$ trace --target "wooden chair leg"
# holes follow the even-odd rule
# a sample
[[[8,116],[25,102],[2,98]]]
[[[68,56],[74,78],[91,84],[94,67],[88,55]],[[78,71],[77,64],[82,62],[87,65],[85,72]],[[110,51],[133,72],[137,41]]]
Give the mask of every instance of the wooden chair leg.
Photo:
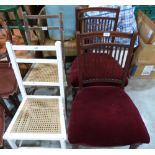
[[[0,149],[4,149],[4,146],[0,146]]]
[[[1,146],[0,144],[0,149],[4,149],[4,139]]]
[[[17,93],[13,93],[15,94],[13,96],[16,101],[17,104],[19,107],[20,103]]]
[[[73,99],[74,99],[78,91],[78,88],[77,87],[73,87],[72,90],[72,95]]]
[[[136,143],[138,144],[131,144],[129,148],[130,149],[136,149],[142,144]]]
[[[27,88],[26,90],[27,94],[32,95],[34,95],[35,91],[39,88],[32,87],[31,88]]]
[[[10,95],[9,98],[9,100],[13,103],[16,108],[16,110],[19,106],[19,101],[16,96],[15,93],[14,95]]]
[[[0,103],[4,108],[7,115],[12,118],[13,116],[13,115],[6,105],[3,99],[0,97]]]
[[[67,96],[65,96],[65,106],[66,118],[68,114],[68,107],[67,100]]]
[[[72,144],[72,149],[79,149],[79,145],[76,144]]]

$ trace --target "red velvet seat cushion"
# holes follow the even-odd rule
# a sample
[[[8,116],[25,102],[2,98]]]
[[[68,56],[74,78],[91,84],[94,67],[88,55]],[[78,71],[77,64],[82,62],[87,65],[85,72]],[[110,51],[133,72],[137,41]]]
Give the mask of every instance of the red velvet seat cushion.
[[[68,139],[71,144],[80,144],[94,146],[122,146],[137,143],[149,143],[150,140],[149,135],[141,117],[137,109],[130,98],[128,96],[121,88],[112,86],[106,86],[102,87],[98,86],[93,86],[91,87],[86,87],[77,93],[72,105],[72,109],[69,122],[68,133]]]
[[[5,123],[4,117],[5,118],[4,116],[5,112],[4,114],[4,109],[0,104],[0,146],[4,145],[3,144],[3,135],[5,126],[4,122]]]
[[[16,91],[17,85],[16,79],[12,68],[7,65],[9,64],[0,64],[0,96],[3,97],[7,97],[12,94]]]
[[[102,61],[99,62],[101,63],[96,63],[97,66],[94,68],[96,68],[101,72],[98,72],[98,77],[101,78],[109,78],[107,79],[111,78],[122,79],[122,76],[123,70],[119,64],[110,56],[106,54],[92,54],[88,53],[87,56],[87,60],[90,65],[89,67],[91,68],[89,73],[89,75],[94,75],[94,71],[93,68],[95,59],[97,60],[101,60],[97,57],[102,57]],[[78,86],[78,58],[75,58],[72,64],[71,69],[70,77],[70,81],[73,87],[74,85],[74,87]],[[126,79],[125,85],[129,84],[128,83],[128,79]],[[110,71],[112,70],[114,71],[110,73],[109,71]]]

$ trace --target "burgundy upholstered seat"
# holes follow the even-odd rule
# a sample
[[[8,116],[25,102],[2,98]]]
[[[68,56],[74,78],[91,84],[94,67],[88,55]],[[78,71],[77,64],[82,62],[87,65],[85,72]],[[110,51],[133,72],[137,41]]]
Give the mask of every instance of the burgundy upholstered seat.
[[[15,76],[13,70],[10,66],[7,65],[9,64],[0,64],[0,96],[6,98],[4,97],[8,97],[10,95],[14,94],[16,90],[17,86],[17,84]]]
[[[149,135],[141,117],[136,107],[132,101],[124,91],[124,90],[118,87],[112,86],[94,86],[90,87],[85,87],[80,90],[77,94],[74,100],[72,105],[72,109],[70,117],[68,132],[68,139],[71,144],[81,144],[93,146],[120,146],[129,145],[137,143],[149,143],[150,140]]]
[[[99,59],[96,57],[102,57],[102,59],[101,63],[97,63],[96,62],[97,66],[95,66],[97,70],[101,70],[100,71],[98,75],[98,78],[111,78],[120,79],[122,78],[123,70],[121,66],[119,65],[117,61],[110,56],[106,54],[102,54],[101,52],[101,54],[97,53],[97,54],[88,53],[87,56],[88,65],[89,64],[91,64],[91,66],[88,66],[91,68],[89,76],[90,75],[94,76],[93,64],[94,66],[94,61]],[[74,88],[75,87],[78,86],[78,58],[75,58],[75,59],[72,64],[71,69],[70,78],[70,82]],[[115,70],[115,75],[111,74],[110,73],[107,77],[107,72],[110,70]],[[128,79],[126,79],[125,84],[126,86],[128,83]],[[114,84],[111,83],[111,85],[116,85],[118,85],[114,83]],[[107,83],[103,83],[104,85],[106,84],[107,86]],[[95,84],[90,84],[93,85],[97,85]],[[90,77],[85,77],[88,78]]]
[[[1,102],[0,104],[0,147],[4,146],[3,145],[3,135],[5,126],[5,122],[4,118],[6,118],[4,116],[5,112],[3,107],[1,106]]]

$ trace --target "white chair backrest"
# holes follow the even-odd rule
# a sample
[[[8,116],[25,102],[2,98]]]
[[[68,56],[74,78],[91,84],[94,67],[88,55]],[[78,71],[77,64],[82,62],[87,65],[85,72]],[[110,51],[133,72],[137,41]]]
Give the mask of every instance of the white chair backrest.
[[[33,86],[59,86],[60,90],[60,97],[62,97],[63,101],[65,96],[64,93],[63,68],[63,64],[62,57],[61,42],[59,41],[58,40],[55,44],[55,45],[42,46],[38,45],[37,46],[29,45],[13,45],[9,42],[6,42],[6,48],[7,48],[11,63],[16,77],[21,94],[23,98],[27,96],[26,90],[25,87],[26,85]],[[22,78],[20,70],[18,66],[19,63],[23,63],[42,64],[56,64],[58,67],[58,81],[54,82],[34,82],[36,81],[30,82],[25,82]],[[52,51],[56,52],[56,58],[47,59],[29,58],[17,58],[14,52],[19,50],[27,51],[31,52],[36,51]]]

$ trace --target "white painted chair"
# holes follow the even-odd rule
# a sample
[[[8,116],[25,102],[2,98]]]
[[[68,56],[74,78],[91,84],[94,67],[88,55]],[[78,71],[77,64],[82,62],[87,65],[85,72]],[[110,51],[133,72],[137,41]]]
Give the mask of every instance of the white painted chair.
[[[9,42],[6,42],[6,45],[12,65],[21,93],[22,97],[22,101],[18,109],[4,135],[3,138],[7,140],[11,147],[12,148],[17,148],[21,145],[17,145],[16,141],[32,140],[60,141],[61,148],[66,148],[66,137],[65,116],[64,112],[65,106],[64,84],[63,77],[64,75],[63,72],[62,54],[61,49],[61,42],[57,41],[54,46],[43,46],[21,45],[13,45]],[[33,76],[38,76],[38,80],[36,81],[31,80],[31,78],[26,78],[26,82],[22,79],[18,65],[18,63],[30,63],[39,65],[42,69],[42,73],[44,71],[42,66],[49,64],[56,67],[48,69],[50,70],[45,70],[45,74],[48,74],[49,79],[39,77],[39,74],[36,70],[36,74]],[[15,53],[18,50],[39,51],[56,51],[56,59],[36,59],[16,58]],[[60,96],[31,95],[27,95],[25,88],[27,85],[31,86],[58,86],[60,89]],[[55,70],[57,67],[57,72],[55,75]],[[53,76],[54,73],[54,78]]]

